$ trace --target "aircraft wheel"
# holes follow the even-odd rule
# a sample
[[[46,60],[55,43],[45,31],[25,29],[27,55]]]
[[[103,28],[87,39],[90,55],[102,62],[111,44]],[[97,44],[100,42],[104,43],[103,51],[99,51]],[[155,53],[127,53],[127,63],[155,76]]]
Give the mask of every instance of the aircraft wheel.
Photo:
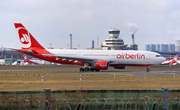
[[[148,68],[144,71],[149,72],[151,70]]]
[[[94,68],[90,68],[90,71],[93,72],[94,72],[95,69]]]
[[[84,68],[84,71],[87,72],[89,71],[89,68]]]
[[[79,69],[80,72],[84,72],[84,69],[82,68]]]

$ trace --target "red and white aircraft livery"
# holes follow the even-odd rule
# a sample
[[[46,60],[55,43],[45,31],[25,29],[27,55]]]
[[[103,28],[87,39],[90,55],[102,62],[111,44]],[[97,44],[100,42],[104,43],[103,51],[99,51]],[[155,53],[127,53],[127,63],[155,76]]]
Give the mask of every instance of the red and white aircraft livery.
[[[159,54],[154,52],[147,51],[143,51],[123,50],[70,50],[50,49],[46,49],[39,44],[36,40],[26,29],[21,23],[15,23],[15,28],[17,29],[19,36],[20,41],[22,45],[22,49],[16,50],[19,52],[27,54],[37,58],[49,61],[49,62],[53,62],[63,64],[74,64],[83,66],[85,67],[78,70],[83,71],[92,71],[107,70],[110,65],[116,69],[125,69],[127,65],[128,66],[147,66],[147,71],[149,71],[148,65],[149,66],[159,64],[166,60],[166,59]],[[88,66],[92,66],[89,70]]]
[[[176,55],[172,60],[168,61],[166,61],[162,62],[162,65],[176,65],[178,63],[177,60],[178,55]]]
[[[24,62],[27,62],[29,64],[39,64],[34,61],[32,61],[25,55],[27,54],[23,54],[24,56]]]

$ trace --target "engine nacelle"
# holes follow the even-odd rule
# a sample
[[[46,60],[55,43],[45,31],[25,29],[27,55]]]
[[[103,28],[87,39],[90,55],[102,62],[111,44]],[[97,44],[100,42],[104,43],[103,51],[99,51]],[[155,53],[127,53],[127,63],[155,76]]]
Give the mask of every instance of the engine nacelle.
[[[109,65],[108,61],[97,61],[95,65],[95,68],[101,70],[107,70],[109,66]]]
[[[126,69],[126,66],[122,65],[118,66],[114,66],[115,69]]]

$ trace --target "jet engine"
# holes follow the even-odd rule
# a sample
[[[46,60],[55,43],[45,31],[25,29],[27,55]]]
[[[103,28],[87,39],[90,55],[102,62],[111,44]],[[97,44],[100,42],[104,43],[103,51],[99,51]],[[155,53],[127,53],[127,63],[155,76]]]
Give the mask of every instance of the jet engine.
[[[101,70],[107,70],[109,66],[109,65],[108,61],[97,61],[95,65],[95,68]]]

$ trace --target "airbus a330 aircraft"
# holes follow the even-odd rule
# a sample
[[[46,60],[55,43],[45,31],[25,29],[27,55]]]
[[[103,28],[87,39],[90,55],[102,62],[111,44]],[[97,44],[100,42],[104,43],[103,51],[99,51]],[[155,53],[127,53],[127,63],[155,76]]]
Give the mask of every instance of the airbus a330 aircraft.
[[[92,71],[107,70],[110,65],[116,69],[125,69],[127,65],[128,66],[145,66],[147,67],[146,72],[150,71],[149,66],[157,64],[161,64],[166,59],[157,53],[148,51],[143,51],[123,50],[70,50],[50,49],[46,49],[39,44],[36,40],[26,29],[21,23],[15,23],[15,28],[17,29],[19,36],[20,41],[22,45],[22,49],[19,49],[16,51],[30,55],[34,57],[52,62],[63,64],[74,64],[83,66],[85,67],[78,70],[83,71]],[[90,69],[87,67],[91,66],[91,68]]]

